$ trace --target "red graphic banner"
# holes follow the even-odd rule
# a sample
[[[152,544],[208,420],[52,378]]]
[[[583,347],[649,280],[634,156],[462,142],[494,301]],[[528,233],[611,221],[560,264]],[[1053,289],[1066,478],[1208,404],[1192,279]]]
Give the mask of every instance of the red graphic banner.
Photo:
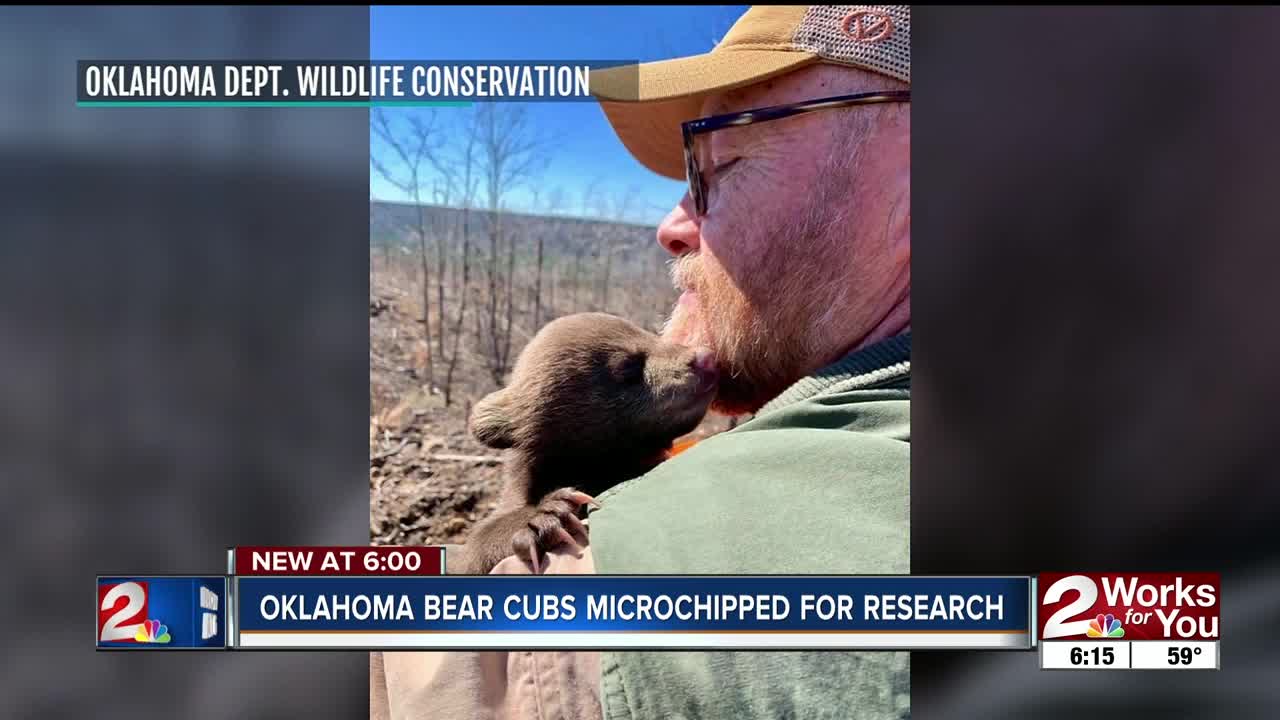
[[[1037,621],[1041,640],[1217,640],[1219,636],[1220,573],[1044,573],[1037,577]]]
[[[443,547],[359,546],[328,546],[274,547],[249,546],[234,548],[234,574],[241,576],[260,575],[295,576],[378,576],[443,575]]]

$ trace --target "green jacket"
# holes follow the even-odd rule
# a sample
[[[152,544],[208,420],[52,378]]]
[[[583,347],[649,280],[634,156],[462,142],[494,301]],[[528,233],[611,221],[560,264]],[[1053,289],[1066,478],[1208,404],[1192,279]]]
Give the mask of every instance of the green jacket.
[[[860,350],[796,383],[741,426],[705,440],[642,476],[601,495],[602,508],[590,515],[595,571],[607,574],[909,574],[910,334]],[[909,652],[760,651],[604,652],[601,663],[602,704],[606,720],[638,720],[650,718],[909,718]]]

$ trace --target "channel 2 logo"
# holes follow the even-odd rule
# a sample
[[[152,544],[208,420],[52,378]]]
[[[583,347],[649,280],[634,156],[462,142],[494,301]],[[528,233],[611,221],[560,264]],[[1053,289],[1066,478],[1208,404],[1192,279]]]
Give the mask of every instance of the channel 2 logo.
[[[1045,640],[1065,639],[1114,640],[1217,640],[1219,636],[1219,612],[1220,578],[1218,573],[1078,573],[1074,574],[1042,574],[1037,577],[1039,636]]]
[[[224,647],[221,609],[225,604],[225,578],[153,577],[149,578],[99,578],[97,592],[97,647],[122,648],[163,648]]]
[[[137,637],[143,630],[147,619],[148,599],[147,591],[148,583],[131,581],[117,584],[99,584],[98,642],[137,642]]]

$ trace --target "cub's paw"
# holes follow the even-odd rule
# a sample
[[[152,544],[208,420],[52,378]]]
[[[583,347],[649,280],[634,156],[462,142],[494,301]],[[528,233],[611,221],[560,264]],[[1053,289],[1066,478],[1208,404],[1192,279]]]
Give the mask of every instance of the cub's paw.
[[[527,525],[516,533],[513,539],[514,554],[530,563],[535,574],[540,574],[540,555],[564,544],[580,547],[587,544],[587,530],[576,515],[581,506],[589,504],[599,508],[599,503],[591,496],[571,488],[565,488],[548,493],[536,507],[531,507]]]

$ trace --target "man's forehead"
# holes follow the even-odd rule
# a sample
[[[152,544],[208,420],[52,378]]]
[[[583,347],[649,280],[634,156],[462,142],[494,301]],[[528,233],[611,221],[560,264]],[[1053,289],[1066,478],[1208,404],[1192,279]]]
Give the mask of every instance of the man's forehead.
[[[820,64],[807,67],[745,87],[710,95],[704,99],[701,111],[701,117],[726,114],[775,105],[818,99],[824,97],[862,92],[905,88],[909,86],[889,78],[857,68],[827,64]]]
[[[776,98],[779,94],[774,80],[770,80],[749,87],[710,95],[703,101],[702,116],[721,115],[760,107],[785,102]]]
[[[812,99],[820,96],[809,86],[814,83],[796,82],[796,78],[788,76],[764,81],[755,85],[709,96],[703,104],[701,117],[721,115]],[[739,146],[781,136],[797,127],[794,123],[763,123],[744,126],[731,133],[719,133],[715,142]]]

